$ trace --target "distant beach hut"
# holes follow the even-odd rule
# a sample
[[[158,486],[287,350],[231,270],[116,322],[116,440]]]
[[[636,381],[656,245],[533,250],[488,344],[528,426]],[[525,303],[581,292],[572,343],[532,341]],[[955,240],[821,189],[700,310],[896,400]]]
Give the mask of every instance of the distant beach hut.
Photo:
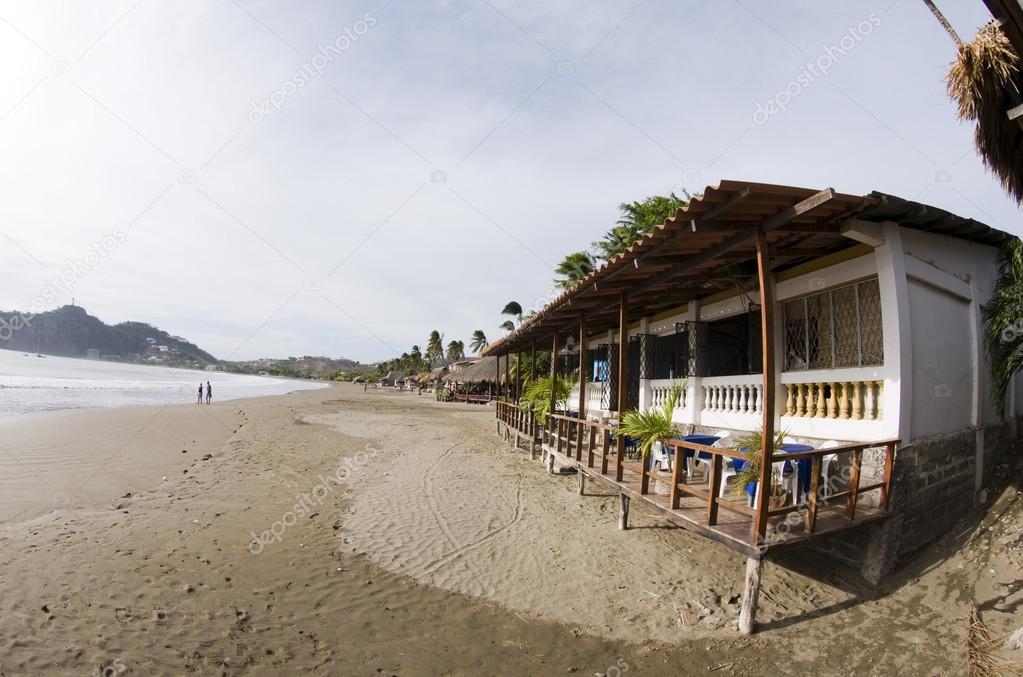
[[[398,386],[404,380],[405,376],[404,372],[391,370],[379,380],[379,385],[386,387],[393,387]]]
[[[475,360],[456,363],[451,365],[449,373],[442,378],[452,392],[455,401],[461,401],[481,403],[489,402],[496,394],[500,385],[504,379],[504,373],[498,374],[498,357],[489,356]]]

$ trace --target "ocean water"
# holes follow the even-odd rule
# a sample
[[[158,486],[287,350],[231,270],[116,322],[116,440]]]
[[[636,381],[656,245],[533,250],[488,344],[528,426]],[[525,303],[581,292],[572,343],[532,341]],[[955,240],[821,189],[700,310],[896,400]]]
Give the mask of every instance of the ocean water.
[[[34,412],[67,409],[184,403],[195,403],[198,383],[212,382],[214,401],[258,396],[284,394],[292,391],[328,387],[323,383],[244,375],[47,356],[42,358],[18,351],[0,350],[0,415],[5,417]]]

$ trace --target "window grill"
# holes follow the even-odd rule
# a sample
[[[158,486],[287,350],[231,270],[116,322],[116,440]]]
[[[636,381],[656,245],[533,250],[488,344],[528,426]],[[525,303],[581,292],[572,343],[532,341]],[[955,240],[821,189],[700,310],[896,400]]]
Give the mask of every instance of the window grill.
[[[884,360],[879,281],[875,278],[784,302],[785,338],[785,371],[793,371],[882,365]]]

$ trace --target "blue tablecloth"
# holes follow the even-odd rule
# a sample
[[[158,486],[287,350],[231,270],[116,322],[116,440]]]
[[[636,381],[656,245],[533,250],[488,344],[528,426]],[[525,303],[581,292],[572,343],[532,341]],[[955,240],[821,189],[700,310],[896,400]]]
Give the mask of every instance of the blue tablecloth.
[[[810,482],[812,470],[812,460],[809,458],[798,458],[796,462],[800,488],[804,492],[808,492],[810,487]],[[813,451],[816,448],[810,445],[792,443],[789,443],[779,446],[779,454]]]
[[[700,434],[692,434],[674,438],[678,440],[709,446],[721,439],[719,436]],[[684,457],[687,459],[693,456],[695,450],[689,449],[684,449]],[[699,452],[698,457],[702,459],[709,459],[711,455],[706,452]]]

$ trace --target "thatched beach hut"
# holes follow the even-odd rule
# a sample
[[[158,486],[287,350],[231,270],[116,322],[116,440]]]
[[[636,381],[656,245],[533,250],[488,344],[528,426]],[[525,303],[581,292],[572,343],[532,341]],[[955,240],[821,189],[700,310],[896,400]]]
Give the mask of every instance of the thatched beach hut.
[[[452,365],[449,372],[443,379],[453,394],[456,401],[487,402],[496,395],[499,387],[504,380],[504,373],[498,374],[498,358],[490,356],[481,358],[473,362],[465,362]]]

